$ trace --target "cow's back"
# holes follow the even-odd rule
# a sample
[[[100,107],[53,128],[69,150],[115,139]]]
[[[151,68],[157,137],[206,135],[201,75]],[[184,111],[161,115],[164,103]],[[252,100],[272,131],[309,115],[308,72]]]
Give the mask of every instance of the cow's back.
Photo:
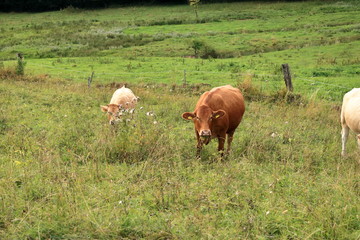
[[[206,105],[210,107],[213,111],[220,110],[224,110],[228,116],[229,122],[229,129],[232,130],[236,129],[240,122],[244,113],[245,109],[244,99],[239,89],[233,87],[229,85],[218,87],[204,93],[200,98],[196,106],[196,110],[200,105]]]
[[[120,104],[125,108],[134,108],[137,102],[137,99],[133,92],[129,89],[124,87],[121,88],[116,90],[113,95],[110,101],[110,105],[111,104],[121,105]]]
[[[357,133],[360,133],[360,88],[355,88],[350,91],[344,95],[342,108],[341,113],[341,122],[342,124],[346,124],[350,129]]]

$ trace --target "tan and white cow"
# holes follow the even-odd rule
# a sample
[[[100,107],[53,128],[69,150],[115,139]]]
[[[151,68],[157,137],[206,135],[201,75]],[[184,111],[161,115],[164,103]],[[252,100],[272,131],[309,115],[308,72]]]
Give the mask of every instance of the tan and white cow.
[[[101,111],[106,112],[108,116],[109,124],[113,125],[117,122],[121,120],[121,116],[126,112],[133,112],[137,103],[137,98],[134,94],[130,89],[123,86],[123,87],[116,90],[113,95],[111,99],[109,104],[105,106],[101,106]]]
[[[355,88],[350,91],[344,95],[343,100],[343,102],[341,112],[342,137],[342,155],[345,155],[345,147],[349,133],[349,129],[350,129],[357,134],[357,142],[360,149],[360,88]]]

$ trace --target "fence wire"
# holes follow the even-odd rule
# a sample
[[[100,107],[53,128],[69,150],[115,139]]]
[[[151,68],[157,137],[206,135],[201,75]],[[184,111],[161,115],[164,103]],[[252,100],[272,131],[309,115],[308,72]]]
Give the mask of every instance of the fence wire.
[[[240,72],[218,71],[183,70],[170,70],[168,71],[128,72],[107,73],[105,72],[95,72],[94,79],[95,84],[99,83],[122,82],[151,83],[189,84],[204,83],[211,85],[228,84],[240,84],[244,79],[248,78],[255,84],[260,87],[260,91],[275,91],[285,87],[283,74],[271,74],[251,72]],[[293,75],[293,78],[295,91],[306,91],[310,90],[317,91],[321,85],[325,91],[331,91],[328,87],[346,90],[351,90],[353,87],[329,83],[310,77],[306,77]],[[82,71],[42,64],[28,63],[33,67],[59,70],[62,72],[54,73],[50,73],[51,75],[63,78],[87,82],[87,80],[91,75],[91,71]],[[215,75],[215,78],[221,80],[213,80]],[[136,79],[134,82],[134,76]]]

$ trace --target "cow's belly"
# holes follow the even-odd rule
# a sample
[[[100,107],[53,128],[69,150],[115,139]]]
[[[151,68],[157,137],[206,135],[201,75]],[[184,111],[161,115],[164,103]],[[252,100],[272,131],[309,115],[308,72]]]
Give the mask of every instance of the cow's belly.
[[[229,126],[227,127],[227,131],[226,131],[227,133],[235,131],[235,130],[239,125],[241,121],[241,118],[237,117],[239,118],[235,118],[229,121]]]
[[[345,114],[345,121],[347,126],[354,132],[359,134],[360,132],[360,118],[354,118],[354,116],[348,116],[347,118]]]
[[[351,130],[357,133],[360,133],[360,98],[352,98],[347,102],[344,115],[346,124]]]

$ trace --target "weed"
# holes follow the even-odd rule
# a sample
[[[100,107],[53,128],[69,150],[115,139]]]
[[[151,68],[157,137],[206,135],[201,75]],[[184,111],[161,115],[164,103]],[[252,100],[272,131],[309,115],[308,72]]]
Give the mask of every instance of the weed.
[[[288,89],[284,88],[280,90],[272,96],[272,100],[270,101],[285,101],[286,103],[290,103],[296,105],[302,105],[306,104],[307,100],[303,98],[300,94],[297,94],[287,90]]]
[[[263,92],[257,87],[253,85],[252,79],[252,75],[250,74],[246,74],[243,81],[238,83],[237,87],[240,89],[243,94],[245,98],[245,99],[253,101],[256,100],[261,100],[265,98],[265,96]]]

